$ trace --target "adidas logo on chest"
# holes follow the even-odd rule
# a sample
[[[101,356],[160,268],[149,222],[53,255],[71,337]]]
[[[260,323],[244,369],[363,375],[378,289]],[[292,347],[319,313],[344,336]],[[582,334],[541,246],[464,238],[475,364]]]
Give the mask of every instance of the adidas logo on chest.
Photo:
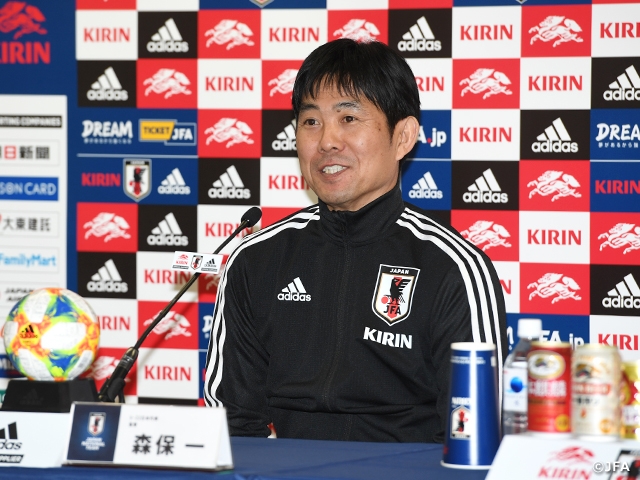
[[[307,293],[305,288],[302,283],[299,277],[296,277],[293,281],[288,284],[277,296],[278,300],[284,301],[307,302],[311,301],[311,295]]]

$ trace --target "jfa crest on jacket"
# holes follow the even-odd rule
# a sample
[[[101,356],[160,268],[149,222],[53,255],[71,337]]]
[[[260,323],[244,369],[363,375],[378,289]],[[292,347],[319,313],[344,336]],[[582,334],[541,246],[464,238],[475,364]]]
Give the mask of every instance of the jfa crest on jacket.
[[[380,268],[375,293],[373,300],[373,311],[390,325],[402,321],[410,314],[413,294],[420,270],[413,268],[384,265],[380,265]]]

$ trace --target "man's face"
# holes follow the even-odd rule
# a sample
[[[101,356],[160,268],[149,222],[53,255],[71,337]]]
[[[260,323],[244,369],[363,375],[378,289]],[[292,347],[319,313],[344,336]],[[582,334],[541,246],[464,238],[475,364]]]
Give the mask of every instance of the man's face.
[[[366,98],[357,99],[340,94],[335,87],[331,86],[320,90],[315,99],[303,98],[298,118],[296,137],[298,155],[302,174],[313,191],[333,210],[356,211],[392,189],[397,182],[399,161],[413,145],[415,137],[408,149],[404,148],[403,132],[407,119],[403,119],[397,124],[391,138],[384,113]]]

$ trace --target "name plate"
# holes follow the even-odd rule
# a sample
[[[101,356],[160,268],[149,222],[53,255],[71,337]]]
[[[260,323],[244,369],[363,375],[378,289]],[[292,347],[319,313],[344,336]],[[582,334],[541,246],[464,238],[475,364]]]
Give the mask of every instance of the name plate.
[[[233,464],[225,409],[181,406],[87,403],[75,402],[71,409],[72,422],[68,445],[64,457],[64,464],[88,464],[207,470],[220,470],[233,468]]]
[[[0,411],[0,467],[11,466],[47,468],[61,466],[64,458],[65,441],[69,433],[70,413],[45,413]]]
[[[548,478],[585,479],[598,480],[636,478],[632,473],[637,474],[640,463],[640,442],[627,440],[594,442],[569,438],[539,437],[528,434],[521,435],[506,435],[503,439],[486,480],[499,480],[507,478],[517,478],[521,480]]]

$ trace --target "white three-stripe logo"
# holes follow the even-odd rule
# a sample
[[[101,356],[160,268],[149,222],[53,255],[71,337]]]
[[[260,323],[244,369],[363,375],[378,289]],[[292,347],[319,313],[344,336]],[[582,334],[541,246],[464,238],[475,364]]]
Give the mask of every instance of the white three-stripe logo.
[[[185,186],[186,184],[178,168],[174,168],[168,176],[163,180],[162,179],[161,185],[166,186],[178,185],[179,186]]]
[[[225,173],[222,174],[213,184],[214,187],[229,187],[244,188],[244,185],[234,165],[228,167]]]
[[[165,216],[165,219],[159,222],[158,226],[153,229],[151,233],[155,235],[182,235],[182,232],[172,212]]]
[[[295,140],[295,129],[296,127],[295,118],[291,123],[284,128],[282,132],[281,132],[277,135],[277,139],[282,139],[280,140],[289,139]]]
[[[182,41],[183,39],[172,17],[166,21],[164,26],[160,27],[159,32],[155,34],[150,38],[154,41]]]
[[[94,274],[91,278],[92,281],[123,281],[112,259],[108,259],[105,263],[98,271],[98,273]]]
[[[625,297],[640,297],[640,288],[637,283],[632,274],[629,274],[624,277],[624,281],[617,283],[615,288],[609,291],[608,295],[612,297],[616,297],[620,296]]]
[[[617,77],[617,81],[612,82],[609,86],[609,88],[614,89],[625,89],[640,88],[640,77],[638,73],[633,65],[632,65],[625,69],[625,72]]]
[[[435,37],[429,25],[424,16],[417,20],[416,24],[411,27],[408,32],[404,34],[402,38],[405,40],[418,39],[434,40]]]
[[[437,190],[437,186],[430,172],[426,172],[418,181],[418,182],[413,185],[412,189],[433,190]]]
[[[553,121],[551,125],[545,129],[544,133],[538,135],[537,140],[540,141],[548,141],[546,140],[557,141],[559,140],[564,141],[571,141],[571,138],[564,125],[561,118],[557,118],[557,119]]]
[[[484,171],[482,176],[478,177],[474,183],[468,187],[468,191],[479,191],[484,192],[486,191],[497,192],[502,190],[490,168]]]
[[[96,90],[121,90],[122,87],[118,78],[113,68],[112,67],[108,67],[103,74],[98,77],[98,80],[91,85],[91,89]]]
[[[307,293],[299,277],[296,277],[293,281],[288,284],[288,286],[282,289],[282,292],[301,293]]]

